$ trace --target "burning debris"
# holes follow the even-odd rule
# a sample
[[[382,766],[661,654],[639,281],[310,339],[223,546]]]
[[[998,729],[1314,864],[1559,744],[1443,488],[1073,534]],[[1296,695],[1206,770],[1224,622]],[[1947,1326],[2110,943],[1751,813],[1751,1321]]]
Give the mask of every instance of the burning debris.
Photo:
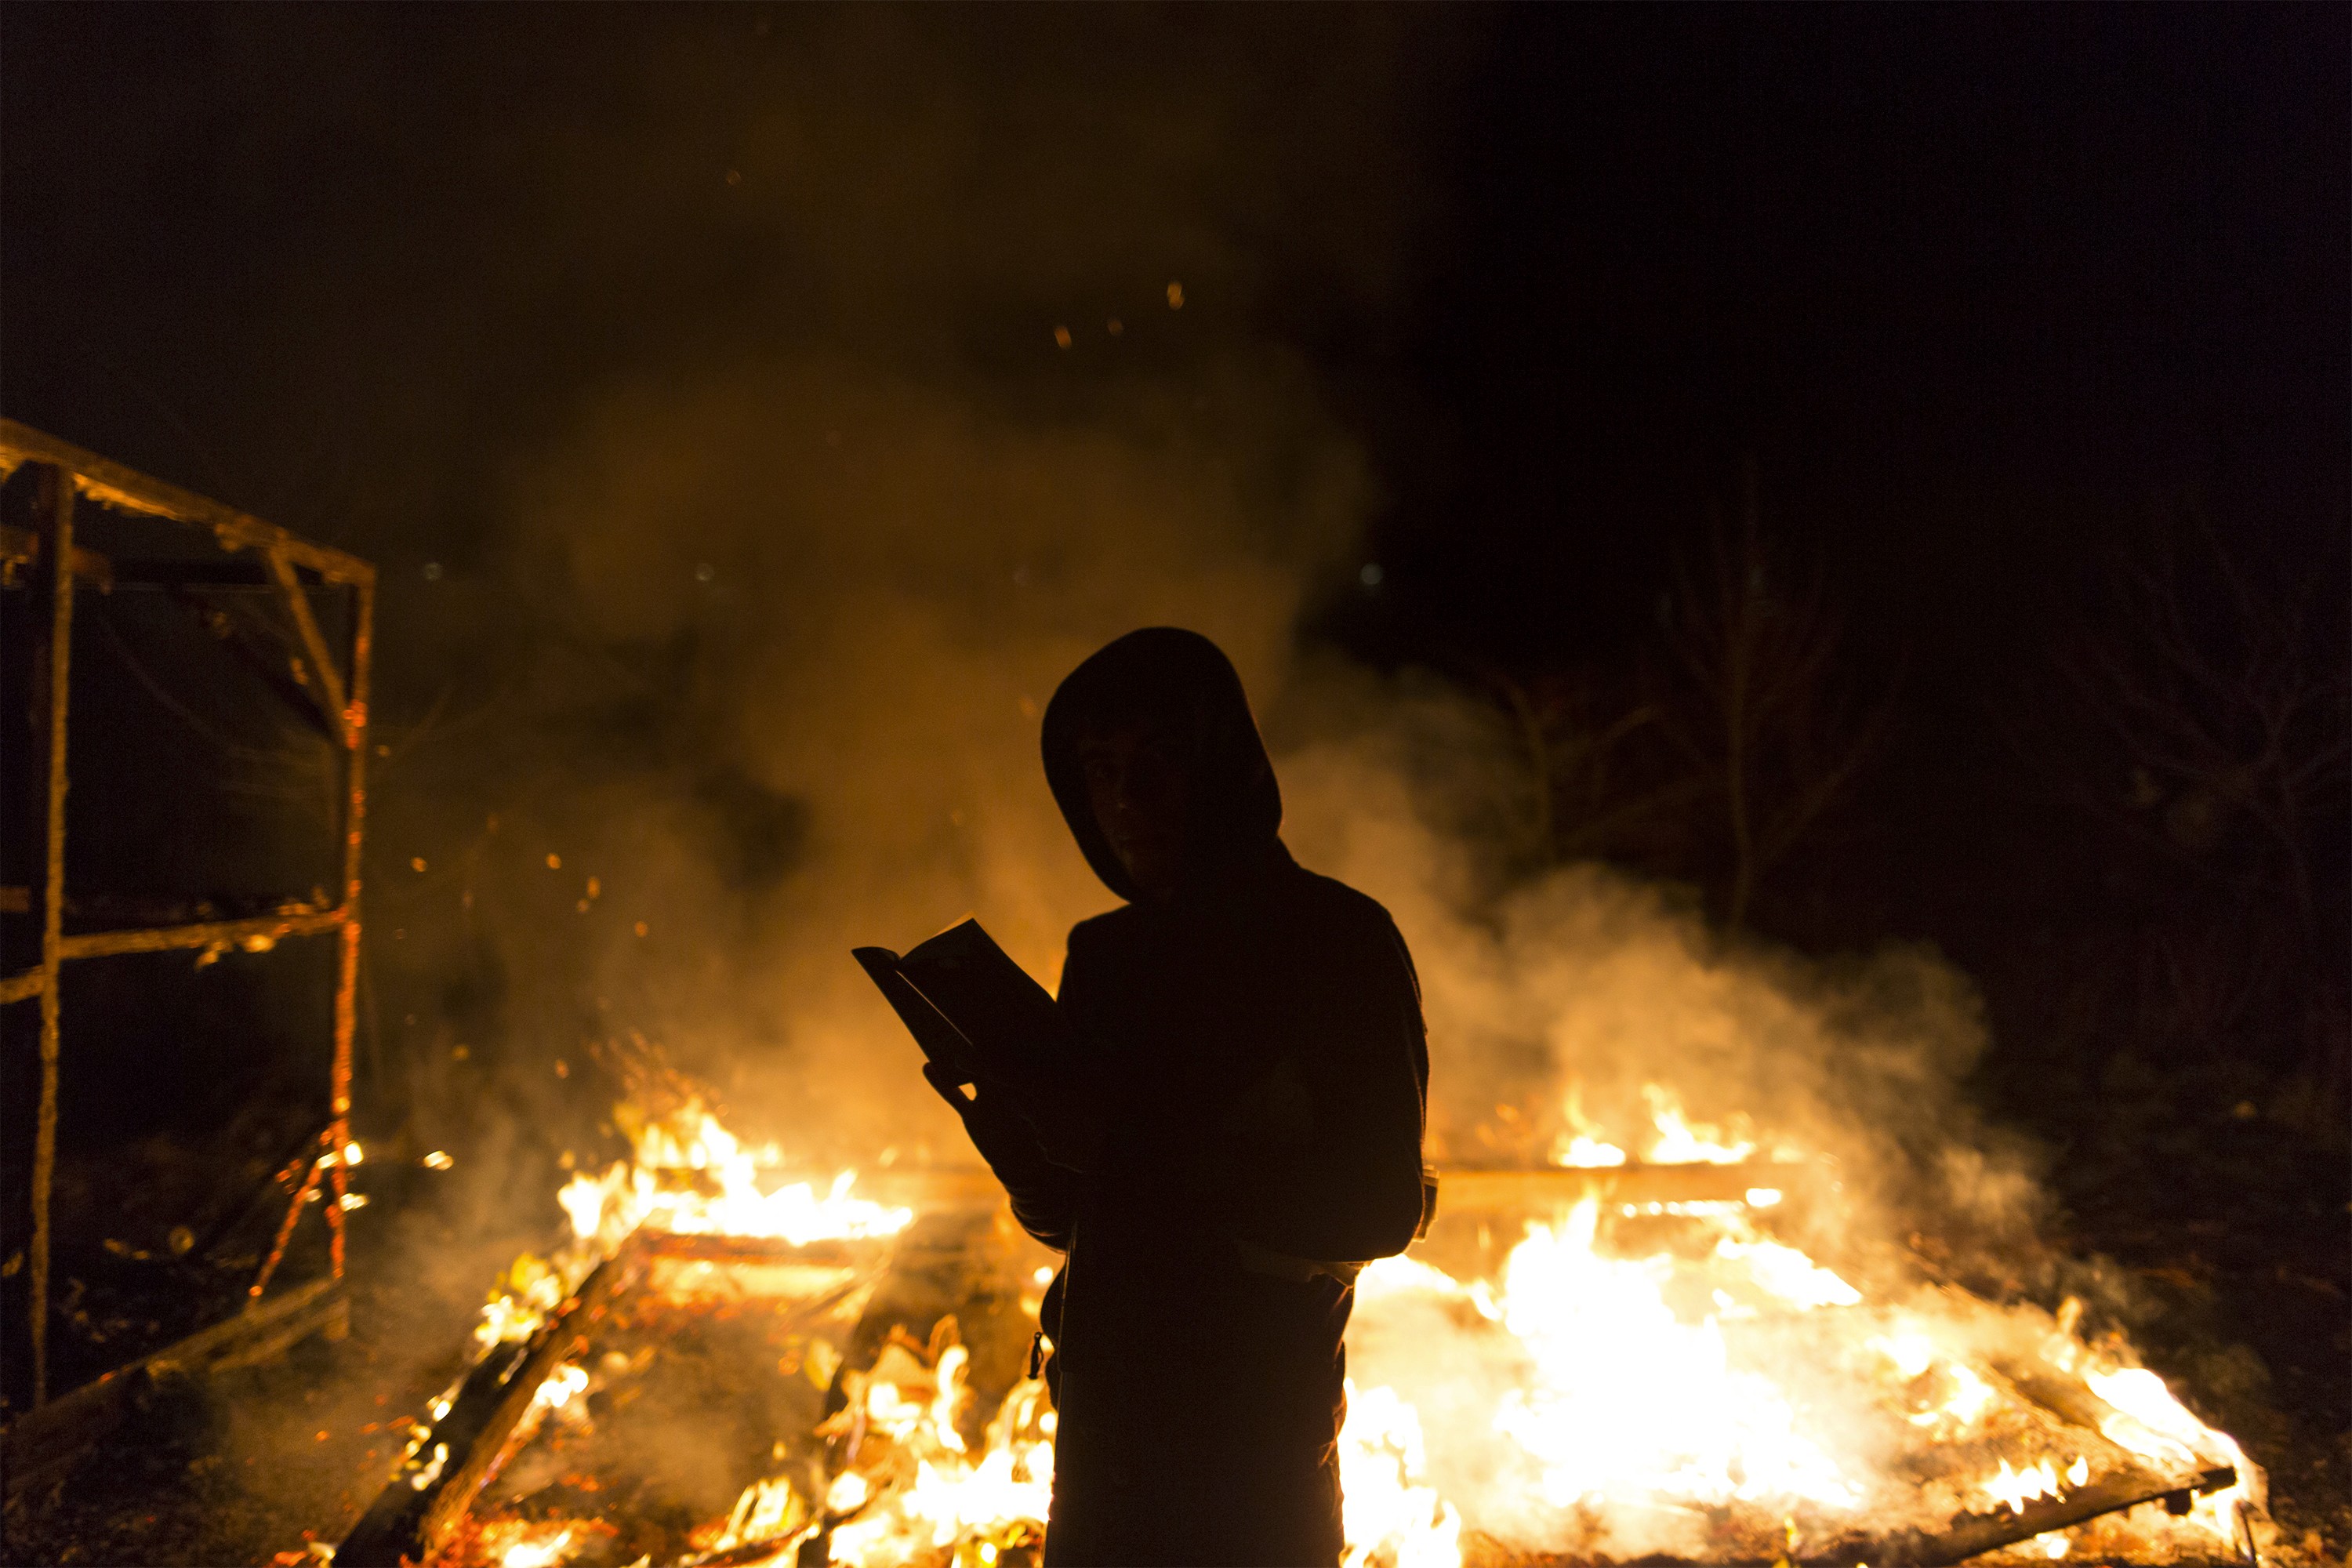
[[[2261,1478],[2229,1436],[2199,1422],[2119,1340],[2085,1341],[2076,1302],[2053,1314],[1929,1284],[1874,1297],[1771,1229],[1800,1196],[1760,1185],[1718,1194],[1769,1167],[1792,1189],[1813,1169],[1794,1148],[1756,1162],[1756,1138],[1689,1122],[1669,1091],[1653,1088],[1643,1137],[1608,1139],[1592,1128],[1562,1141],[1557,1167],[1506,1184],[1475,1179],[1413,1256],[1376,1262],[1360,1279],[1342,1453],[1349,1568],[1454,1568],[1465,1563],[1654,1560],[1930,1564],[1978,1555],[2186,1563],[2249,1557],[2264,1528]],[[889,1203],[857,1194],[855,1178],[763,1184],[771,1171],[691,1095],[658,1117],[624,1109],[637,1156],[563,1190],[573,1237],[550,1257],[518,1259],[484,1310],[484,1358],[419,1426],[404,1468],[339,1553],[347,1566],[418,1559],[446,1568],[985,1565],[1035,1561],[1051,1488],[1055,1417],[1027,1344],[1049,1257],[1004,1221],[983,1183],[897,1174]]]

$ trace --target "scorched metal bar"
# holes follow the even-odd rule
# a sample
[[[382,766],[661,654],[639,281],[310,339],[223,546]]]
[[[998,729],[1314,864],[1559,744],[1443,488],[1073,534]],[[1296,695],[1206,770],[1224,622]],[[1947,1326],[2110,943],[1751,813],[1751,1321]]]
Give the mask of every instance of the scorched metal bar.
[[[374,582],[373,565],[333,548],[310,542],[235,509],[126,468],[52,436],[8,419],[0,419],[0,457],[45,463],[65,468],[98,500],[207,528],[226,549],[282,550],[291,560],[337,582],[353,584]]]
[[[331,1080],[333,1147],[340,1152],[351,1147],[351,1085],[356,1016],[356,992],[362,929],[360,915],[365,805],[365,766],[372,656],[373,581],[354,584],[347,704],[340,716],[345,739],[348,795],[344,825],[343,880]],[[341,1279],[345,1267],[345,1202],[348,1193],[348,1161],[338,1157],[331,1173],[332,1194],[329,1214],[332,1277]]]
[[[350,715],[346,710],[343,682],[326,647],[326,643],[289,558],[282,550],[272,549],[264,552],[268,568],[293,622],[310,673],[310,694],[339,742],[348,750],[354,744]]]
[[[57,1127],[60,1029],[58,971],[64,957],[62,933],[68,768],[67,742],[74,578],[72,570],[75,487],[68,471],[52,466],[43,475],[50,513],[50,549],[43,567],[50,589],[48,682],[47,706],[45,839],[38,1057],[40,1078],[31,1198],[34,1230],[30,1252],[28,1324],[33,1363],[32,1404],[37,1409],[47,1398],[47,1334],[51,1241],[51,1205]]]
[[[273,1246],[254,1282],[247,1289],[248,1310],[258,1302],[286,1251],[303,1208],[319,1184],[327,1156],[321,1155],[311,1161],[302,1182],[297,1189],[275,1238]],[[331,1131],[320,1135],[322,1142],[332,1137]]]
[[[321,933],[339,929],[346,923],[345,911],[336,910],[297,915],[272,915],[188,925],[79,933],[62,938],[61,957],[74,959],[238,944],[256,938],[275,939]]]

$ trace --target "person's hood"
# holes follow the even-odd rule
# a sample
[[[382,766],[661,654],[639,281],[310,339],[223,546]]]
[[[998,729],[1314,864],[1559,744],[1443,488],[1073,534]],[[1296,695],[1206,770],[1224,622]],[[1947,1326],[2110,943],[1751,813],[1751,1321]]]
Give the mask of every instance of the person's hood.
[[[1186,857],[1194,879],[1213,877],[1220,868],[1255,865],[1277,845],[1282,809],[1278,784],[1236,670],[1216,644],[1196,633],[1174,627],[1150,627],[1120,637],[1087,658],[1060,684],[1044,715],[1042,746],[1048,784],[1088,865],[1112,891],[1133,902],[1139,893],[1096,820],[1077,751],[1077,738],[1092,721],[1139,712],[1164,715],[1192,742]]]

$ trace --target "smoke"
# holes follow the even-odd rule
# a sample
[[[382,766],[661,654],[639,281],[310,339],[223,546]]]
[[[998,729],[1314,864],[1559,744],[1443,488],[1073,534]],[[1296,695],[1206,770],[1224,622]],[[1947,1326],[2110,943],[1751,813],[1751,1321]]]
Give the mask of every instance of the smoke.
[[[1306,862],[1379,897],[1398,919],[1420,969],[1433,1046],[1431,1142],[1438,1158],[1465,1165],[1548,1165],[1565,1139],[1583,1131],[1640,1154],[1652,1132],[1652,1086],[1666,1091],[1690,1121],[1756,1145],[1756,1158],[1828,1159],[1839,1199],[1818,1217],[1840,1237],[1835,1251],[1861,1267],[1923,1225],[1936,1233],[1951,1266],[2014,1281],[2043,1205],[2026,1149],[1977,1121],[1964,1084],[1989,1045],[1980,1002],[1969,980],[1927,947],[1895,942],[1872,953],[1820,961],[1710,927],[1691,893],[1597,863],[1515,871],[1511,824],[1526,817],[1527,774],[1496,715],[1422,677],[1389,684],[1328,670],[1296,693],[1314,712],[1298,744],[1281,758],[1290,840]]]
[[[913,1073],[914,1059],[846,950],[864,942],[905,946],[975,910],[1013,954],[1051,981],[1068,924],[1110,901],[1078,856],[1042,781],[1038,718],[1058,679],[1099,643],[1139,624],[1192,624],[1221,641],[1261,693],[1279,695],[1292,628],[1309,583],[1347,546],[1366,488],[1357,458],[1291,391],[1236,377],[1223,396],[1264,402],[1250,422],[1280,444],[1242,457],[1154,422],[1148,396],[1081,423],[1011,421],[962,398],[838,361],[808,361],[727,374],[691,386],[619,390],[517,483],[516,552],[559,573],[588,635],[606,646],[691,645],[675,688],[656,692],[691,742],[677,763],[614,779],[566,826],[611,910],[583,927],[604,992],[630,994],[630,1025],[659,1038],[677,1066],[726,1087],[754,1129],[805,1153],[859,1152],[958,1132]],[[742,816],[770,816],[776,842],[747,843]]]
[[[330,449],[352,475],[341,540],[383,563],[368,959],[378,998],[361,1097],[418,1149],[464,1144],[486,1209],[537,1187],[554,1157],[615,1152],[599,1122],[614,1085],[583,1065],[610,1042],[646,1039],[721,1091],[736,1121],[813,1161],[950,1152],[958,1136],[845,956],[853,943],[908,944],[969,910],[1050,981],[1067,924],[1108,901],[1070,846],[1038,776],[1035,716],[1060,675],[1102,640],[1151,621],[1195,625],[1229,648],[1263,703],[1278,700],[1302,608],[1340,581],[1376,487],[1291,331],[1341,331],[1371,342],[1412,273],[1413,227],[1429,217],[1414,130],[1468,35],[1400,16],[901,12],[583,13],[562,34],[489,13],[427,19],[416,34],[362,16],[214,23],[240,95],[273,104],[238,147],[256,175],[315,191],[336,264],[286,279],[256,367],[304,392],[300,405],[257,404],[285,446]],[[379,130],[432,106],[402,165],[376,182]]]
[[[1540,1160],[1562,1127],[1568,1079],[1595,1126],[1623,1129],[1646,1082],[1670,1085],[1691,1115],[1832,1156],[1888,1237],[1922,1206],[2006,1236],[2034,1210],[2017,1160],[1967,1126],[1958,1089],[1984,1042],[1969,987],[1930,954],[1904,949],[1829,970],[1711,934],[1678,895],[1588,866],[1527,879],[1513,853],[1528,784],[1513,746],[1480,706],[1431,679],[1382,680],[1300,651],[1302,613],[1355,584],[1361,531],[1381,500],[1328,342],[1377,350],[1425,260],[1417,237],[1445,219],[1422,168],[1476,34],[1402,13],[965,13],[866,9],[580,14],[558,40],[524,14],[449,13],[395,26],[369,12],[209,20],[226,96],[198,125],[257,187],[304,191],[314,249],[263,277],[270,325],[246,342],[252,395],[253,443],[352,476],[341,540],[384,563],[362,1109],[405,1107],[410,1152],[464,1143],[475,1220],[544,1199],[548,1163],[616,1152],[600,1125],[615,1086],[590,1065],[610,1044],[645,1038],[720,1090],[740,1130],[810,1162],[961,1157],[959,1135],[845,950],[910,942],[970,911],[1050,983],[1068,924],[1107,904],[1053,810],[1034,752],[1037,715],[1056,679],[1096,645],[1145,623],[1195,626],[1235,656],[1276,747],[1301,858],[1388,901],[1420,959],[1435,1046],[1433,1136],[1448,1159]]]
[[[742,1131],[811,1162],[961,1157],[961,1139],[845,951],[866,942],[904,946],[970,911],[1050,984],[1068,924],[1106,906],[1043,787],[1036,719],[1058,678],[1099,643],[1141,624],[1191,625],[1234,656],[1276,744],[1301,858],[1387,900],[1421,962],[1436,1051],[1433,1135],[1450,1159],[1545,1158],[1571,1079],[1596,1125],[1624,1127],[1646,1082],[1670,1084],[1692,1114],[1839,1158],[1854,1204],[1940,1204],[2006,1231],[2032,1210],[2030,1188],[1956,1118],[1983,1032],[1968,984],[1928,954],[1903,949],[1833,973],[1718,939],[1674,894],[1593,867],[1523,879],[1509,854],[1528,784],[1517,756],[1480,706],[1431,679],[1381,680],[1299,649],[1301,612],[1349,586],[1379,489],[1328,387],[1269,321],[1332,320],[1370,337],[1404,296],[1430,205],[1412,153],[1462,41],[1391,16],[1250,23],[1152,11],[1059,21],[867,11],[698,16],[649,30],[603,18],[520,89],[534,110],[458,188],[432,266],[471,268],[461,311],[418,311],[392,355],[402,387],[503,386],[533,417],[487,417],[478,529],[422,578],[415,540],[387,536],[386,679],[417,714],[383,773],[375,945],[395,996],[387,1049],[422,1120],[474,1119],[480,1146],[591,1148],[610,1081],[578,1068],[604,1042],[644,1037],[722,1092]],[[394,427],[429,445],[460,438],[410,409]],[[495,56],[526,40],[493,22],[475,40]],[[396,91],[362,61],[355,93]]]

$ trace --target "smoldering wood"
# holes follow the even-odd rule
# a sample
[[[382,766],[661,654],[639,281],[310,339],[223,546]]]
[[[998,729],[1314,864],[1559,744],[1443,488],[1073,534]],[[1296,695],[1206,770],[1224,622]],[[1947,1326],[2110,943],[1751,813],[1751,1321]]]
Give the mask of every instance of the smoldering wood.
[[[313,1334],[339,1342],[349,1333],[350,1302],[341,1281],[329,1276],[310,1281],[262,1304],[258,1309],[232,1316],[30,1411],[11,1425],[4,1437],[10,1491],[28,1491],[61,1478],[94,1446],[112,1435],[161,1383],[175,1379],[203,1380],[227,1371],[266,1363]]]

